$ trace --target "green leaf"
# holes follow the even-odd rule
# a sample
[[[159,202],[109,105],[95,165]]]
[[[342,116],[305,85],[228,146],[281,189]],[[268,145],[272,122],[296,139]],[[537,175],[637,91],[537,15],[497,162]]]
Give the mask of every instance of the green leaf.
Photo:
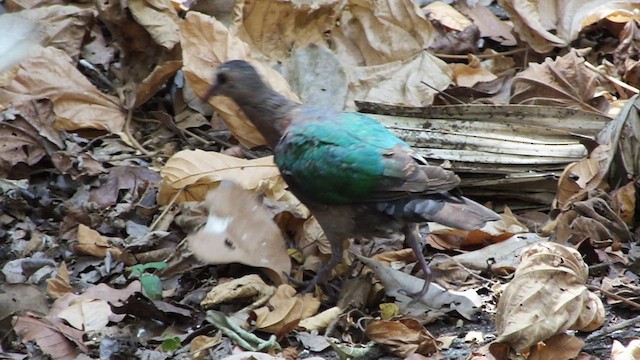
[[[146,296],[153,300],[160,300],[162,297],[162,284],[160,279],[158,276],[151,274],[144,273],[140,276],[140,280],[143,289]]]
[[[129,279],[136,278],[140,278],[146,271],[151,270],[161,270],[167,268],[168,264],[164,262],[149,262],[151,263],[141,264],[135,265],[130,268],[131,272],[129,275]]]
[[[174,351],[180,348],[181,344],[181,343],[178,337],[174,337],[172,338],[168,338],[163,340],[162,345],[162,349],[165,353],[166,352]]]

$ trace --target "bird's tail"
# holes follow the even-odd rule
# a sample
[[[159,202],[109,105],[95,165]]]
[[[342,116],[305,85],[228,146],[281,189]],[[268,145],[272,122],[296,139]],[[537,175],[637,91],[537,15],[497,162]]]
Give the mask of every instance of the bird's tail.
[[[487,222],[500,220],[502,218],[497,213],[478,203],[462,196],[456,196],[446,193],[428,195],[379,204],[378,209],[390,215],[408,222],[435,222],[450,227],[463,230],[472,230],[482,228]]]

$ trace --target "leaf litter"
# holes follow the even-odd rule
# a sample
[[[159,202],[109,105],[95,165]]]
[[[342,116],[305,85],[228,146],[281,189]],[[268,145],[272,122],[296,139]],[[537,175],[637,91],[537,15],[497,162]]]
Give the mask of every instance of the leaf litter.
[[[410,1],[215,1],[209,5],[163,0],[147,3],[97,2],[80,6],[58,2],[11,0],[2,4],[0,47],[0,234],[2,240],[0,314],[4,329],[0,351],[15,359],[48,356],[54,359],[125,358],[338,358],[367,357],[505,359],[635,358],[640,337],[633,310],[638,309],[637,188],[638,89],[638,2],[557,1],[554,8],[518,1],[431,3],[422,8]],[[419,303],[411,303],[402,292],[423,286],[413,258],[396,237],[367,241],[353,239],[328,288],[301,295],[287,281],[314,271],[329,255],[327,239],[308,211],[289,191],[264,147],[264,140],[232,101],[219,97],[202,102],[216,66],[230,59],[249,60],[271,86],[292,100],[340,109],[365,109],[435,162],[462,175],[464,192],[503,213],[503,220],[479,231],[467,232],[434,227],[426,242],[437,282]],[[512,154],[497,150],[517,137]],[[466,137],[489,129],[485,142]],[[448,107],[421,109],[434,103]],[[434,128],[447,130],[430,137]]]

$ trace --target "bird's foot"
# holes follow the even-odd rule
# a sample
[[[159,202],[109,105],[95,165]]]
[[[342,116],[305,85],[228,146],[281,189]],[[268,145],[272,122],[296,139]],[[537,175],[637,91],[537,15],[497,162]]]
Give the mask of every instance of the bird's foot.
[[[402,294],[413,298],[411,303],[419,302],[428,291],[433,278],[433,276],[429,266],[422,252],[422,249],[418,240],[420,237],[419,229],[417,224],[407,224],[404,228],[405,240],[411,247],[423,272],[424,280],[425,281],[421,291],[414,293],[410,293],[405,290]]]
[[[408,297],[412,298],[412,299],[409,303],[409,305],[419,302],[421,302],[424,296],[428,291],[430,286],[431,280],[431,274],[428,275],[430,276],[425,276],[425,282],[422,288],[419,292],[410,292],[404,289],[400,289],[398,292]]]

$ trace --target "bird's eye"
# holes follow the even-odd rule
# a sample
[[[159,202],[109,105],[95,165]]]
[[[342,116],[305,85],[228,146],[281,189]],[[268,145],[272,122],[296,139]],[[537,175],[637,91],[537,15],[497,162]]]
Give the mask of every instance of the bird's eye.
[[[227,82],[227,76],[223,73],[218,73],[217,76],[217,83],[219,84],[223,84]]]

